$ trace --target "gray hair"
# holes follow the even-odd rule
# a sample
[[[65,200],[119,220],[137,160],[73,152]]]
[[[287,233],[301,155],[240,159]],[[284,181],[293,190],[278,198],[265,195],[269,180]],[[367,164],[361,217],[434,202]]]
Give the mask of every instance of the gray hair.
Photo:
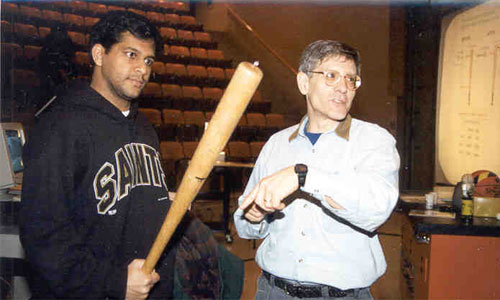
[[[346,44],[337,41],[329,40],[318,40],[308,45],[302,54],[299,65],[299,72],[307,73],[308,71],[312,71],[316,67],[325,59],[334,56],[342,56],[348,59],[352,59],[356,67],[357,75],[360,75],[361,67],[360,56],[358,50]]]

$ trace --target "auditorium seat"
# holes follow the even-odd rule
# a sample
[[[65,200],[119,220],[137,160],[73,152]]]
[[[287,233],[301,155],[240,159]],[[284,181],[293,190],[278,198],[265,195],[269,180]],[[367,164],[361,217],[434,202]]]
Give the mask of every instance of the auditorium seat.
[[[222,68],[214,67],[209,67],[207,68],[208,78],[209,82],[211,86],[222,88],[226,87],[228,82],[226,78],[224,70]]]
[[[227,146],[228,151],[226,155],[226,159],[229,161],[243,162],[247,162],[251,161],[251,156],[250,147],[248,143],[244,141],[230,141]]]
[[[251,157],[253,161],[256,161],[260,152],[265,144],[265,142],[263,141],[252,141],[249,143],[250,149]]]
[[[195,151],[198,146],[199,142],[197,141],[185,141],[183,142],[182,142],[184,157],[189,160],[193,157]]]
[[[182,102],[178,108],[182,110],[202,110],[203,98],[202,92],[199,86],[182,86],[183,96]]]
[[[163,97],[162,102],[163,107],[174,107],[174,102],[177,101],[182,101],[182,89],[180,85],[174,84],[165,84],[165,83],[161,85],[162,89],[162,93]]]
[[[128,8],[128,12],[129,11],[136,14],[146,17],[147,17],[147,15],[145,11],[137,9],[132,8]]]
[[[19,7],[17,3],[12,3],[4,1],[2,1],[1,6],[2,19],[10,21],[15,21],[16,17],[20,15],[20,11]],[[9,19],[10,16],[13,19]]]
[[[100,19],[98,18],[87,16],[85,17],[84,18],[84,26],[87,31],[89,31],[93,25],[94,26]]]
[[[205,122],[205,117],[202,111],[184,111],[183,114],[184,120],[184,124],[182,128],[181,135],[181,140],[186,141],[193,141],[200,140],[204,130]]]
[[[159,32],[162,37],[166,43],[171,43],[169,42],[173,41],[177,40],[177,32],[174,28],[168,27],[161,27],[159,30]]]
[[[1,26],[0,24],[1,32],[1,42],[6,43],[15,43],[15,37],[13,32],[13,28],[11,23],[5,20],[1,20]]]
[[[157,25],[161,25],[165,23],[165,21],[164,14],[153,11],[150,11],[146,12],[146,17],[155,24]]]
[[[94,16],[97,17],[101,17],[108,12],[108,9],[106,5],[98,3],[90,2],[88,2],[88,7],[89,11],[92,11]]]
[[[273,113],[269,113],[265,115],[266,119],[266,122],[265,127],[262,131],[266,141],[272,134],[273,134],[280,130],[285,128],[285,123],[284,116],[281,114]]]
[[[185,46],[192,47],[192,46],[196,46],[196,42],[193,35],[192,31],[179,29],[177,31],[177,36],[179,43]]]
[[[15,43],[3,43],[2,41],[1,46],[2,63],[7,65],[2,65],[2,68],[7,68],[5,67],[11,68],[15,65],[17,60],[23,56],[23,49],[19,44]]]
[[[73,31],[83,32],[85,29],[83,16],[72,14],[71,14],[65,13],[67,14],[63,14],[63,17],[64,23],[68,25],[70,30]]]
[[[179,15],[171,13],[167,13],[165,14],[164,15],[164,19],[165,21],[170,27],[177,28],[177,25],[180,23],[180,19]]]
[[[108,11],[125,11],[126,9],[125,7],[113,5],[108,5],[107,8]]]
[[[80,1],[70,0],[72,1],[68,1],[68,8],[70,9],[71,13],[83,16],[83,17],[91,15],[92,13],[89,9],[86,1]]]
[[[265,128],[265,118],[264,114],[260,113],[247,113],[246,116],[247,124],[240,127],[240,133],[241,139],[248,142],[258,140],[265,140],[265,136],[263,135],[261,129]]]
[[[171,45],[168,50],[168,53],[166,53],[168,62],[173,62],[186,64],[189,63],[190,57],[190,53],[188,47],[183,46]]]
[[[76,51],[75,54],[75,62],[78,68],[78,73],[79,75],[90,76],[92,68],[90,54],[87,52],[80,51]]]
[[[152,72],[151,76],[150,81],[160,82],[165,82],[167,79],[167,74],[166,70],[165,65],[163,62],[159,61],[155,61],[152,65]]]
[[[20,5],[19,7],[19,11],[20,15],[22,18],[24,23],[27,23],[37,25],[42,19],[41,11],[38,8],[25,5]]]
[[[222,90],[220,88],[210,87],[203,87],[202,91],[204,98],[204,108],[202,108],[206,111],[211,111],[215,110],[220,99],[222,98],[223,94]]]
[[[25,45],[23,51],[24,55],[23,56],[24,60],[22,64],[22,66],[27,67],[25,68],[35,69],[38,65],[38,57],[42,47],[39,46]]]
[[[42,41],[43,44],[43,39],[45,39],[51,32],[51,28],[49,27],[39,27],[38,29],[40,38]]]
[[[205,65],[207,61],[208,57],[207,52],[205,48],[193,47],[190,48],[191,59],[191,63],[199,65]]]
[[[215,49],[217,45],[212,39],[209,33],[201,31],[194,31],[193,33],[194,39],[197,43],[199,48],[200,47],[208,49]]]
[[[14,32],[17,43],[25,45],[35,45],[40,46],[41,44],[39,37],[38,30],[34,25],[21,23],[15,23],[14,26]]]
[[[182,113],[180,110],[172,109],[163,109],[162,112],[163,121],[163,125],[161,130],[160,137],[161,140],[176,140],[180,141],[180,128],[184,123],[184,118]]]
[[[159,110],[150,108],[139,108],[139,111],[146,116],[149,121],[153,126],[159,135],[161,126],[162,126],[162,120],[161,113]]]
[[[180,26],[185,29],[188,30],[196,31],[200,31],[204,28],[203,27],[202,25],[197,23],[195,18],[193,16],[187,15],[181,15],[180,18]]]
[[[84,34],[80,32],[68,31],[67,33],[68,35],[71,39],[78,51],[86,51],[87,49],[87,40]]]
[[[58,11],[50,10],[42,10],[41,12],[43,21],[39,24],[44,26],[45,27],[53,27],[62,26],[62,24],[64,24],[63,14]]]
[[[162,90],[160,84],[159,84],[155,82],[148,82],[145,86],[142,91],[141,98],[141,107],[154,108],[159,108],[163,107],[159,104],[155,103],[162,100]]]
[[[196,65],[187,65],[186,70],[187,68],[187,73],[189,77],[189,83],[195,85],[199,86],[203,86],[207,85],[208,75],[206,68],[204,66]]]
[[[167,79],[169,83],[174,83],[181,84],[187,77],[187,72],[186,68],[184,64],[174,63],[165,63],[165,68]]]
[[[166,177],[167,185],[168,189],[173,191],[177,190],[178,185],[182,176],[183,171],[180,164],[184,158],[184,154],[182,145],[180,142],[172,141],[161,141],[160,146],[160,150],[162,161],[162,167]]]
[[[231,67],[231,62],[230,60],[226,60],[222,51],[217,49],[210,49],[208,50],[207,51],[208,59],[212,61],[214,66],[216,66],[224,68]]]

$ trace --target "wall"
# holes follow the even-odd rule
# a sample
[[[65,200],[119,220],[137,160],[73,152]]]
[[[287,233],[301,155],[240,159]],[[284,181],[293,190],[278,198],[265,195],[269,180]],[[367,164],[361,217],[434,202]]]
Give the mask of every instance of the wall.
[[[391,63],[389,55],[390,35],[390,7],[386,5],[328,5],[318,2],[314,4],[295,3],[278,4],[253,0],[242,3],[233,3],[227,4],[249,24],[258,35],[293,67],[297,69],[301,51],[311,42],[318,39],[337,39],[358,48],[361,54],[363,84],[356,97],[352,110],[353,116],[369,121],[375,122],[388,129],[395,135],[397,120],[397,99],[391,78]],[[262,85],[263,96],[271,98],[273,111],[286,114],[296,118],[305,113],[304,99],[298,93],[293,73],[287,70],[274,59],[276,62],[269,62],[270,68],[262,64],[265,76]],[[232,35],[232,39],[221,43],[220,47],[236,55],[244,53],[243,57],[252,58],[253,54],[261,52],[261,46],[254,46],[257,42],[249,36],[245,37],[243,29],[235,30],[235,22],[224,12],[226,4],[198,4],[197,17],[205,26],[206,30],[223,31]],[[261,60],[267,54],[259,54],[257,58]],[[233,46],[226,46],[232,42]]]

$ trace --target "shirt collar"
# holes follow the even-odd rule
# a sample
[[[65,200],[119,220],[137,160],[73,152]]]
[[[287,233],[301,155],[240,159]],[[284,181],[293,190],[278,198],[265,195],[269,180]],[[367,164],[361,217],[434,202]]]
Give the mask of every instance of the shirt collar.
[[[349,135],[352,119],[352,118],[349,113],[345,119],[338,124],[338,125],[334,130],[337,135],[347,141],[349,141]],[[296,138],[299,134],[304,135],[304,130],[306,123],[307,125],[308,118],[306,114],[301,120],[299,125],[297,129],[289,136],[289,142],[290,142]]]

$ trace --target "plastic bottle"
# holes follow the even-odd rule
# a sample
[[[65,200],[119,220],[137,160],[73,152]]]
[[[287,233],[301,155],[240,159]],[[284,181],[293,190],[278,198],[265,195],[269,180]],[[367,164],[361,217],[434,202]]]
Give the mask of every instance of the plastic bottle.
[[[473,218],[473,199],[474,185],[473,178],[471,174],[464,174],[462,178],[461,193],[461,219],[464,224],[468,225],[472,224]]]

